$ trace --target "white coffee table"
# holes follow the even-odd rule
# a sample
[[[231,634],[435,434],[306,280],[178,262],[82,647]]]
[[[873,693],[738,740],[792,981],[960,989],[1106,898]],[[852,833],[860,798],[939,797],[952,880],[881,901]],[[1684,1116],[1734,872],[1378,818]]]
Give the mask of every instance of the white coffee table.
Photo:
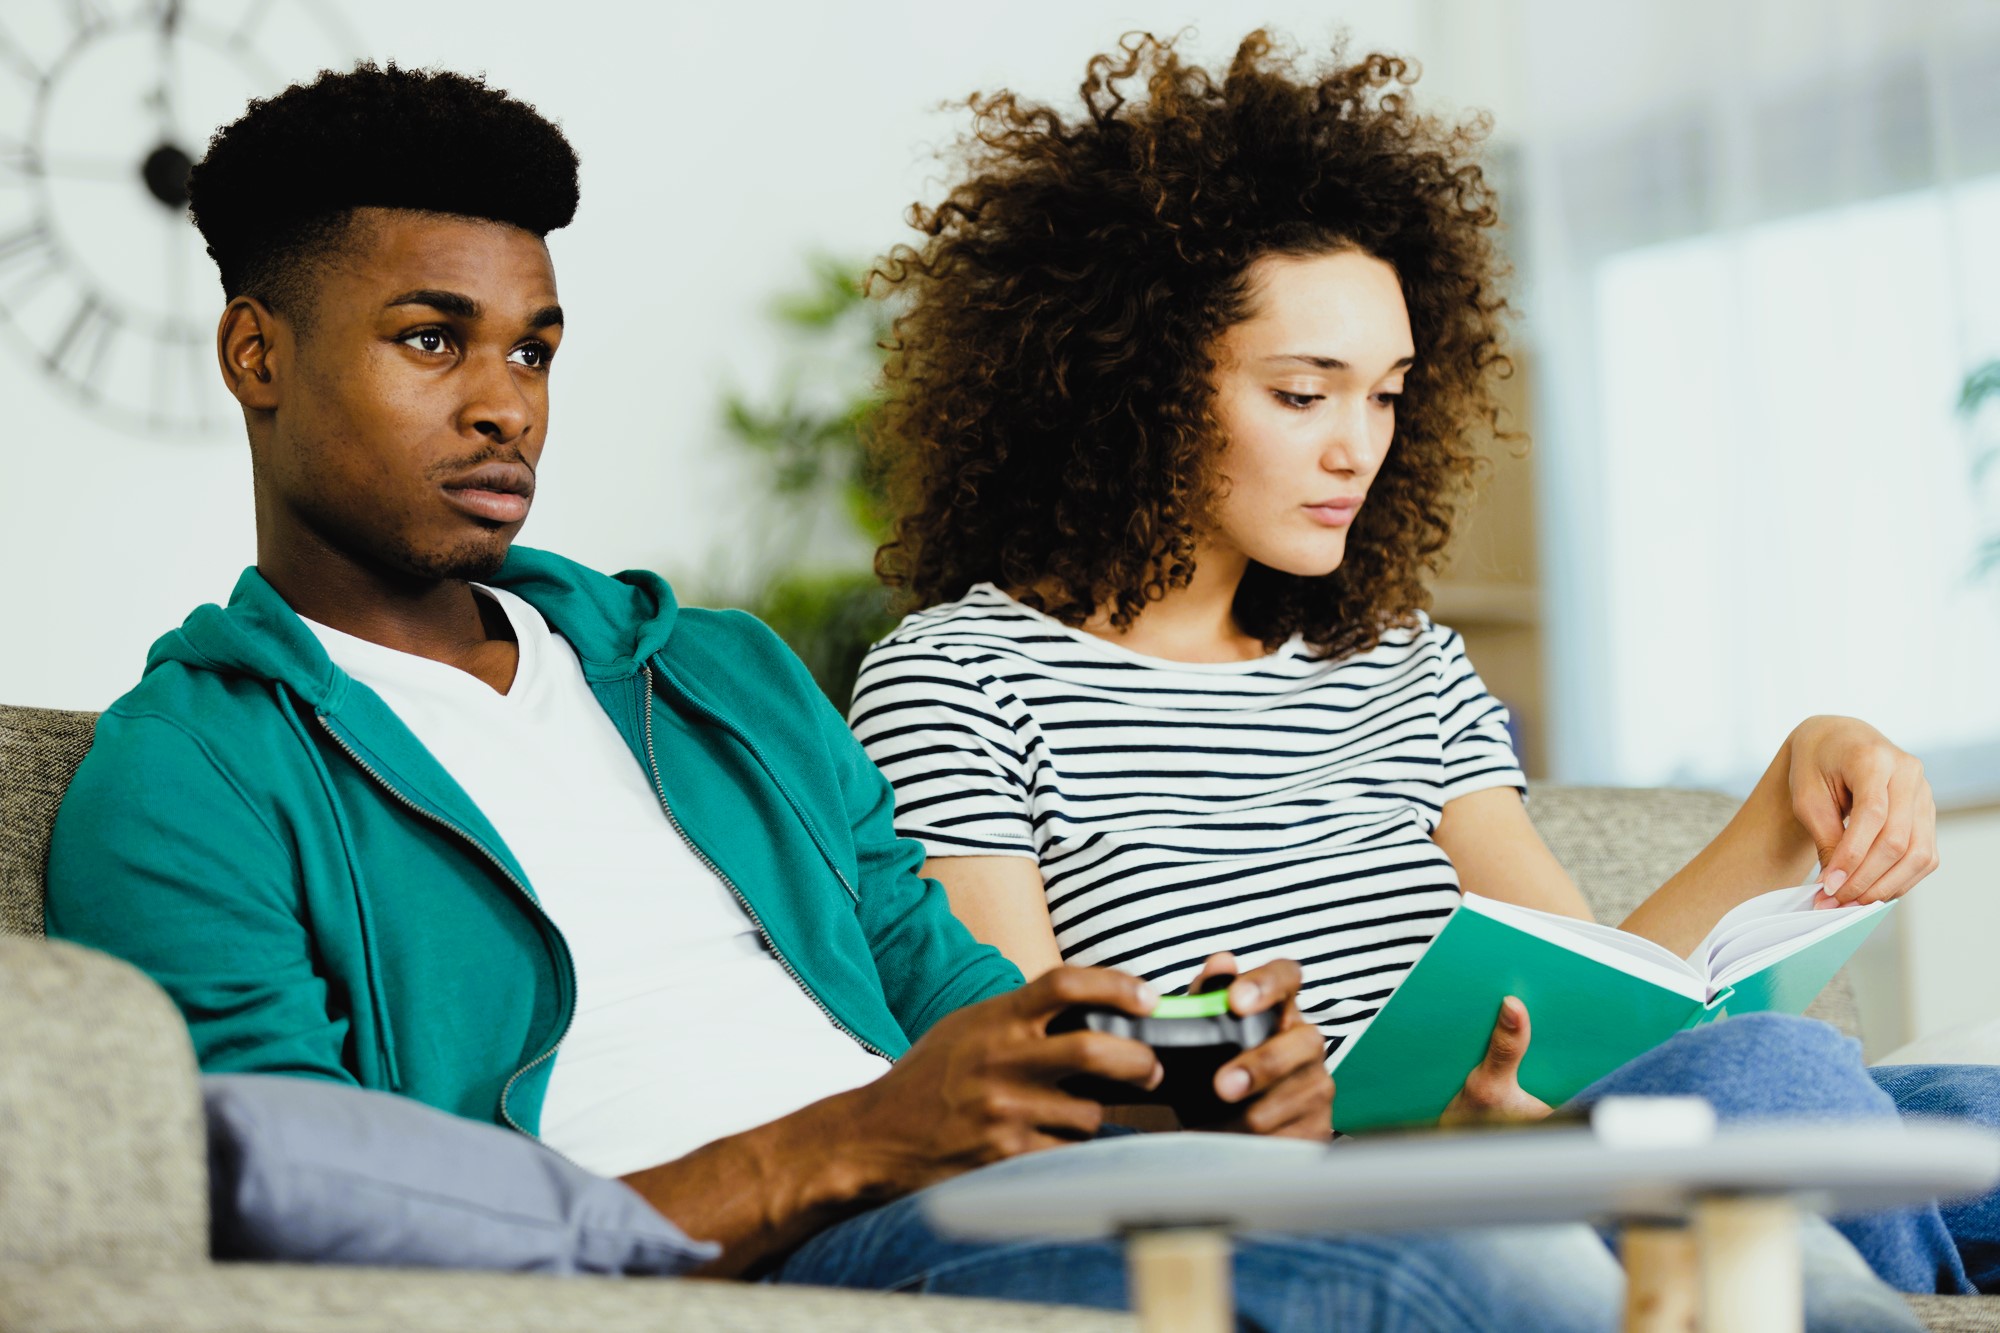
[[[1783,1333],[1804,1328],[1798,1210],[1847,1215],[1984,1192],[2000,1180],[2000,1136],[1969,1125],[1941,1123],[1716,1127],[1704,1103],[1607,1102],[1590,1126],[1349,1141],[1330,1146],[1216,1135],[1158,1134],[1107,1139],[1023,1158],[960,1178],[926,1192],[925,1213],[942,1232],[977,1239],[1126,1237],[1134,1304],[1147,1333],[1218,1333],[1232,1326],[1228,1236],[1233,1231],[1384,1232],[1472,1226],[1581,1222],[1620,1224],[1628,1279],[1627,1330],[1705,1329],[1709,1333]]]

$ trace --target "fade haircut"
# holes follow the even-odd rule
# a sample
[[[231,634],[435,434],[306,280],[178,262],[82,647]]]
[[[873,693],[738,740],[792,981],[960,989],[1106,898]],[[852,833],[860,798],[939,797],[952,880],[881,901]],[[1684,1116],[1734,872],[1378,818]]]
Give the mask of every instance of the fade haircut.
[[[314,294],[327,261],[350,239],[354,209],[380,207],[449,214],[510,224],[541,236],[570,223],[578,202],[578,159],[561,130],[532,107],[477,78],[447,71],[410,70],[364,62],[347,72],[323,71],[314,81],[250,103],[242,117],[218,130],[188,179],[189,212],[219,270],[226,300],[252,296],[302,329],[310,324]]]

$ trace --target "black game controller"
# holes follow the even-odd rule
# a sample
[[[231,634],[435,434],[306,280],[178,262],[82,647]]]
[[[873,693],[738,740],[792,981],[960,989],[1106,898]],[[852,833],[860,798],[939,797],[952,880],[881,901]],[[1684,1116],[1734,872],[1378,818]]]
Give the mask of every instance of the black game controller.
[[[1057,1015],[1048,1025],[1050,1035],[1087,1029],[1137,1040],[1153,1048],[1165,1072],[1160,1085],[1151,1092],[1132,1084],[1090,1075],[1077,1075],[1062,1080],[1060,1086],[1071,1094],[1111,1105],[1163,1104],[1172,1107],[1184,1128],[1202,1128],[1219,1124],[1240,1113],[1243,1105],[1224,1102],[1215,1093],[1212,1080],[1222,1066],[1242,1052],[1262,1044],[1277,1031],[1278,1015],[1274,1009],[1240,1017],[1228,1011],[1227,988],[1235,977],[1210,978],[1211,989],[1195,995],[1163,997],[1151,1015],[1142,1018],[1104,1007],[1075,1006]]]

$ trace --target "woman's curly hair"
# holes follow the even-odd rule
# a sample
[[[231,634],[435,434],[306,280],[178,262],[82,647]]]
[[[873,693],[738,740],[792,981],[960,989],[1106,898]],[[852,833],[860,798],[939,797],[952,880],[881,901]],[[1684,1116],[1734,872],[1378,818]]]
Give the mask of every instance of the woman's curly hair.
[[[1172,41],[1136,33],[1090,61],[1077,118],[1004,91],[972,97],[973,131],[959,144],[965,174],[939,206],[910,210],[923,243],[896,247],[871,273],[871,289],[902,303],[887,349],[885,404],[871,431],[872,463],[887,488],[894,529],[877,556],[877,571],[919,606],[949,600],[988,580],[1071,625],[1107,609],[1113,626],[1126,627],[1147,603],[1189,582],[1222,434],[1213,410],[1214,348],[1220,333],[1250,314],[1246,272],[1260,256],[1358,250],[1389,263],[1399,276],[1418,353],[1399,404],[1394,444],[1356,520],[1342,567],[1326,577],[1289,576],[1253,563],[1234,607],[1241,628],[1275,646],[1295,632],[1332,657],[1372,647],[1386,627],[1411,624],[1476,466],[1478,434],[1499,429],[1491,376],[1506,372],[1493,197],[1474,158],[1486,121],[1449,124],[1410,109],[1411,67],[1386,54],[1306,72],[1262,30],[1245,38],[1222,78],[1181,60]]]

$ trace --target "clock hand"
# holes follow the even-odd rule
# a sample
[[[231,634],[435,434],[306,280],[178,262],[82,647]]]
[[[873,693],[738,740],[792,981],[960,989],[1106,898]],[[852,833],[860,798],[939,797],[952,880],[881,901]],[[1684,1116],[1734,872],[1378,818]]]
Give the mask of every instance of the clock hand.
[[[178,137],[175,115],[174,81],[176,70],[174,47],[182,11],[182,0],[162,0],[158,8],[158,81],[149,100],[159,117],[162,145],[176,145]]]

